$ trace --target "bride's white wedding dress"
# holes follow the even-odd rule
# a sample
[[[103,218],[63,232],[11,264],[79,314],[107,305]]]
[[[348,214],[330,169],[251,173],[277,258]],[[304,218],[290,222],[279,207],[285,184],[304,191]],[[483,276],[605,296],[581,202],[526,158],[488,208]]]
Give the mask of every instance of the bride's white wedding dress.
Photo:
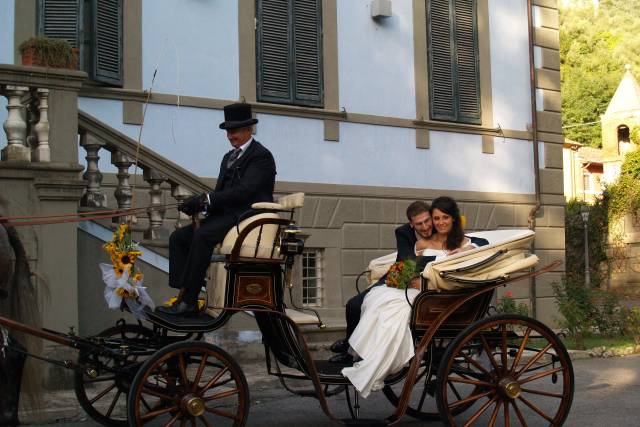
[[[372,288],[366,296],[363,303],[360,320],[349,341],[352,350],[362,359],[353,365],[342,370],[343,376],[347,377],[365,399],[371,392],[382,389],[384,385],[384,380],[387,376],[400,370],[414,356],[414,345],[409,323],[411,312],[411,307],[407,301],[407,296],[411,303],[420,292],[415,289],[408,289],[406,296],[404,289],[390,288],[383,284]],[[446,255],[445,251],[426,249],[422,256],[434,256],[438,259]]]

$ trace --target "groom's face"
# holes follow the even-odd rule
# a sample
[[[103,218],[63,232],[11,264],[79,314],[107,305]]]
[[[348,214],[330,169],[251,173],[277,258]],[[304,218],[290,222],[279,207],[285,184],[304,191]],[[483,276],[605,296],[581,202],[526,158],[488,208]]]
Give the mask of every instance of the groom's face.
[[[427,239],[431,236],[432,232],[432,220],[430,216],[429,212],[424,212],[419,214],[412,217],[411,216],[410,225],[422,239]]]

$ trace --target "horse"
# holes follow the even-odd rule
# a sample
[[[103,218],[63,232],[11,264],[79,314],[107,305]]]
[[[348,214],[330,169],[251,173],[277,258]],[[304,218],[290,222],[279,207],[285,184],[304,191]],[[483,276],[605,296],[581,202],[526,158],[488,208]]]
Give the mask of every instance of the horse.
[[[37,410],[41,407],[42,386],[34,359],[27,359],[26,353],[38,355],[42,350],[42,342],[33,336],[0,328],[0,426],[13,426],[19,424],[18,413],[21,389],[25,400],[26,408]],[[0,222],[0,315],[36,327],[41,326],[41,317],[38,305],[38,296],[24,246],[16,229]],[[0,217],[6,210],[6,201],[0,197]]]

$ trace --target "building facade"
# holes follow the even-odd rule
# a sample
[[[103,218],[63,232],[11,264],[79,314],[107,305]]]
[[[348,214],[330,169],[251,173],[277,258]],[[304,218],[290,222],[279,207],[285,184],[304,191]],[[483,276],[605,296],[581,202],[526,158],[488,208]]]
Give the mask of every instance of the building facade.
[[[535,250],[543,262],[564,257],[564,198],[563,193],[558,14],[556,0],[395,0],[391,2],[364,0],[230,0],[225,2],[185,0],[8,0],[0,11],[0,64],[20,64],[18,45],[34,34],[68,39],[78,50],[80,69],[88,74],[76,96],[80,124],[91,122],[108,134],[137,141],[172,164],[205,179],[217,176],[219,160],[230,148],[219,127],[223,105],[239,100],[250,102],[259,121],[255,137],[271,150],[277,162],[277,193],[304,191],[308,198],[297,219],[308,237],[301,275],[304,302],[331,316],[340,317],[344,304],[355,292],[355,279],[372,258],[394,251],[394,228],[405,222],[405,207],[415,199],[430,200],[445,193],[459,200],[470,230],[525,227],[536,228]],[[527,302],[536,316],[552,323],[556,313],[550,283],[560,279],[561,270],[531,282],[512,285],[513,296]],[[96,167],[106,177],[99,182],[107,189],[122,163],[102,149],[99,160],[85,159],[87,153],[74,141],[78,164],[88,165],[86,181],[96,183]],[[97,288],[75,292],[78,307],[65,323],[81,323],[95,317],[80,295],[102,292]],[[51,162],[73,162],[73,150],[58,151],[51,137]],[[115,196],[105,191],[105,207],[119,204]],[[164,198],[175,187],[163,182]],[[4,108],[10,98],[6,94],[0,101]],[[0,120],[5,121],[7,113],[0,107]],[[81,147],[92,146],[84,139]]]

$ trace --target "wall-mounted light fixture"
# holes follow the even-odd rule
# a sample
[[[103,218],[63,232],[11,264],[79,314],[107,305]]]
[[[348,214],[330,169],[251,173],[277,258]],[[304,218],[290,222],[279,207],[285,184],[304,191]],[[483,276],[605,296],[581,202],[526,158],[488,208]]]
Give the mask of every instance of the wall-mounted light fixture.
[[[377,19],[391,17],[392,15],[392,7],[391,0],[373,0],[371,3],[371,14],[372,18]]]

